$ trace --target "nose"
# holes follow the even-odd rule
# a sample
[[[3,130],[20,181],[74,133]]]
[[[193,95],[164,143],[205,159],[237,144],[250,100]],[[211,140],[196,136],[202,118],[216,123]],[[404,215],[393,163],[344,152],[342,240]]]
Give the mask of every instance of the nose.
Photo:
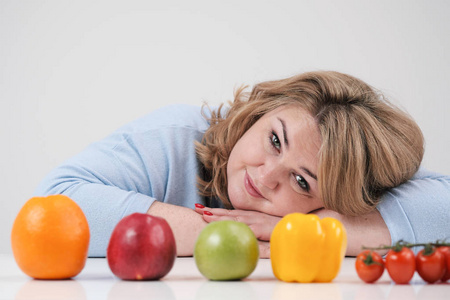
[[[273,160],[266,160],[265,163],[259,166],[259,182],[266,187],[273,190],[274,189],[278,186],[282,176],[283,172],[282,170],[283,170],[282,166],[275,161]]]

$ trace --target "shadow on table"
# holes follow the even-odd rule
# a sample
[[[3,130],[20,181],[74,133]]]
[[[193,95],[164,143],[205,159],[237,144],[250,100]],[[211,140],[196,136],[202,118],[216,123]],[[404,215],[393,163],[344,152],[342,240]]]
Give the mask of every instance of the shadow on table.
[[[130,281],[118,280],[112,287],[109,292],[107,298],[108,300],[129,299],[137,300],[144,299],[153,299],[176,300],[175,296],[172,290],[165,282],[161,281]]]
[[[393,283],[388,295],[388,300],[406,299],[423,300],[446,300],[450,299],[450,285],[443,283],[428,284],[422,281],[418,283],[401,285],[395,284]]]
[[[70,279],[68,280],[38,280],[34,279],[25,283],[20,289],[17,293],[15,297],[16,300],[52,300],[75,299],[87,299],[85,291],[83,287],[80,283],[75,280]]]
[[[448,283],[437,283],[433,284],[424,284],[419,290],[417,294],[417,298],[415,298],[419,300],[438,299],[449,299],[450,297],[450,284]]]
[[[403,299],[410,300],[433,300],[450,299],[450,285],[443,283],[427,284],[422,281],[416,282],[418,281],[407,284],[396,284],[392,282],[383,283],[365,284],[360,285],[357,290],[353,299],[356,300],[378,300],[382,299],[393,300]]]
[[[246,281],[205,281],[198,289],[195,295],[195,300],[212,300],[210,299],[219,300],[237,300],[242,299],[249,300],[258,299],[254,289],[250,282]]]
[[[332,283],[296,283],[276,282],[271,299],[296,300],[301,299],[318,300],[343,299],[341,290],[338,284]]]

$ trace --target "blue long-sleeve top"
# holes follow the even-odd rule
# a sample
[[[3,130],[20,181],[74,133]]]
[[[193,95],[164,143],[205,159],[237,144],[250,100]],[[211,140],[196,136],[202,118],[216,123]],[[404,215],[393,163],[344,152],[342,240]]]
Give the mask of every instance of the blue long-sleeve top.
[[[196,181],[201,167],[195,152],[194,141],[200,141],[209,124],[202,114],[201,107],[181,104],[175,104],[156,110],[143,117],[124,126],[105,138],[88,146],[85,150],[68,160],[52,171],[45,177],[36,190],[35,195],[66,194],[78,203],[86,215],[91,233],[89,256],[105,256],[110,236],[116,224],[125,216],[135,212],[145,213],[155,200],[176,205],[193,208],[196,202],[213,207],[223,207],[219,201],[215,200],[205,203],[206,199],[198,194]],[[387,192],[377,207],[390,231],[392,242],[402,239],[409,242],[427,242],[450,237],[450,177],[434,173],[421,169],[413,178],[406,183]],[[207,115],[209,110],[203,110]]]

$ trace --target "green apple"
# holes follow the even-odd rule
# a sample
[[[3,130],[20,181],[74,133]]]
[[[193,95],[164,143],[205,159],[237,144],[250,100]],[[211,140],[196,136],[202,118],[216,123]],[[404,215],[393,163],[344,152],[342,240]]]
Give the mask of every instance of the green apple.
[[[196,242],[194,252],[194,256],[197,267],[202,274],[207,278],[211,280],[237,280],[242,279],[250,275],[256,267],[259,257],[259,248],[257,240],[251,229],[245,223],[227,220],[225,221],[218,221],[209,223],[202,231],[199,235]]]

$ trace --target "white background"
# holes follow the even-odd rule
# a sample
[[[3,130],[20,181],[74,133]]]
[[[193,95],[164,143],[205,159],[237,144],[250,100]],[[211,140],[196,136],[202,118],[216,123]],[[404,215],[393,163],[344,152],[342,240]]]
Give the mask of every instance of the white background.
[[[118,127],[158,107],[171,103],[214,104],[231,99],[234,88],[242,84],[252,85],[260,81],[285,77],[311,70],[335,70],[351,74],[382,90],[393,102],[407,110],[421,126],[426,139],[425,167],[450,175],[449,101],[450,61],[450,1],[424,0],[384,1],[308,1],[304,0],[282,1],[209,0],[205,1],[135,0],[113,1],[18,1],[0,0],[0,204],[0,253],[10,253],[10,232],[15,216],[44,175],[64,160],[77,153],[90,143],[105,136]]]

